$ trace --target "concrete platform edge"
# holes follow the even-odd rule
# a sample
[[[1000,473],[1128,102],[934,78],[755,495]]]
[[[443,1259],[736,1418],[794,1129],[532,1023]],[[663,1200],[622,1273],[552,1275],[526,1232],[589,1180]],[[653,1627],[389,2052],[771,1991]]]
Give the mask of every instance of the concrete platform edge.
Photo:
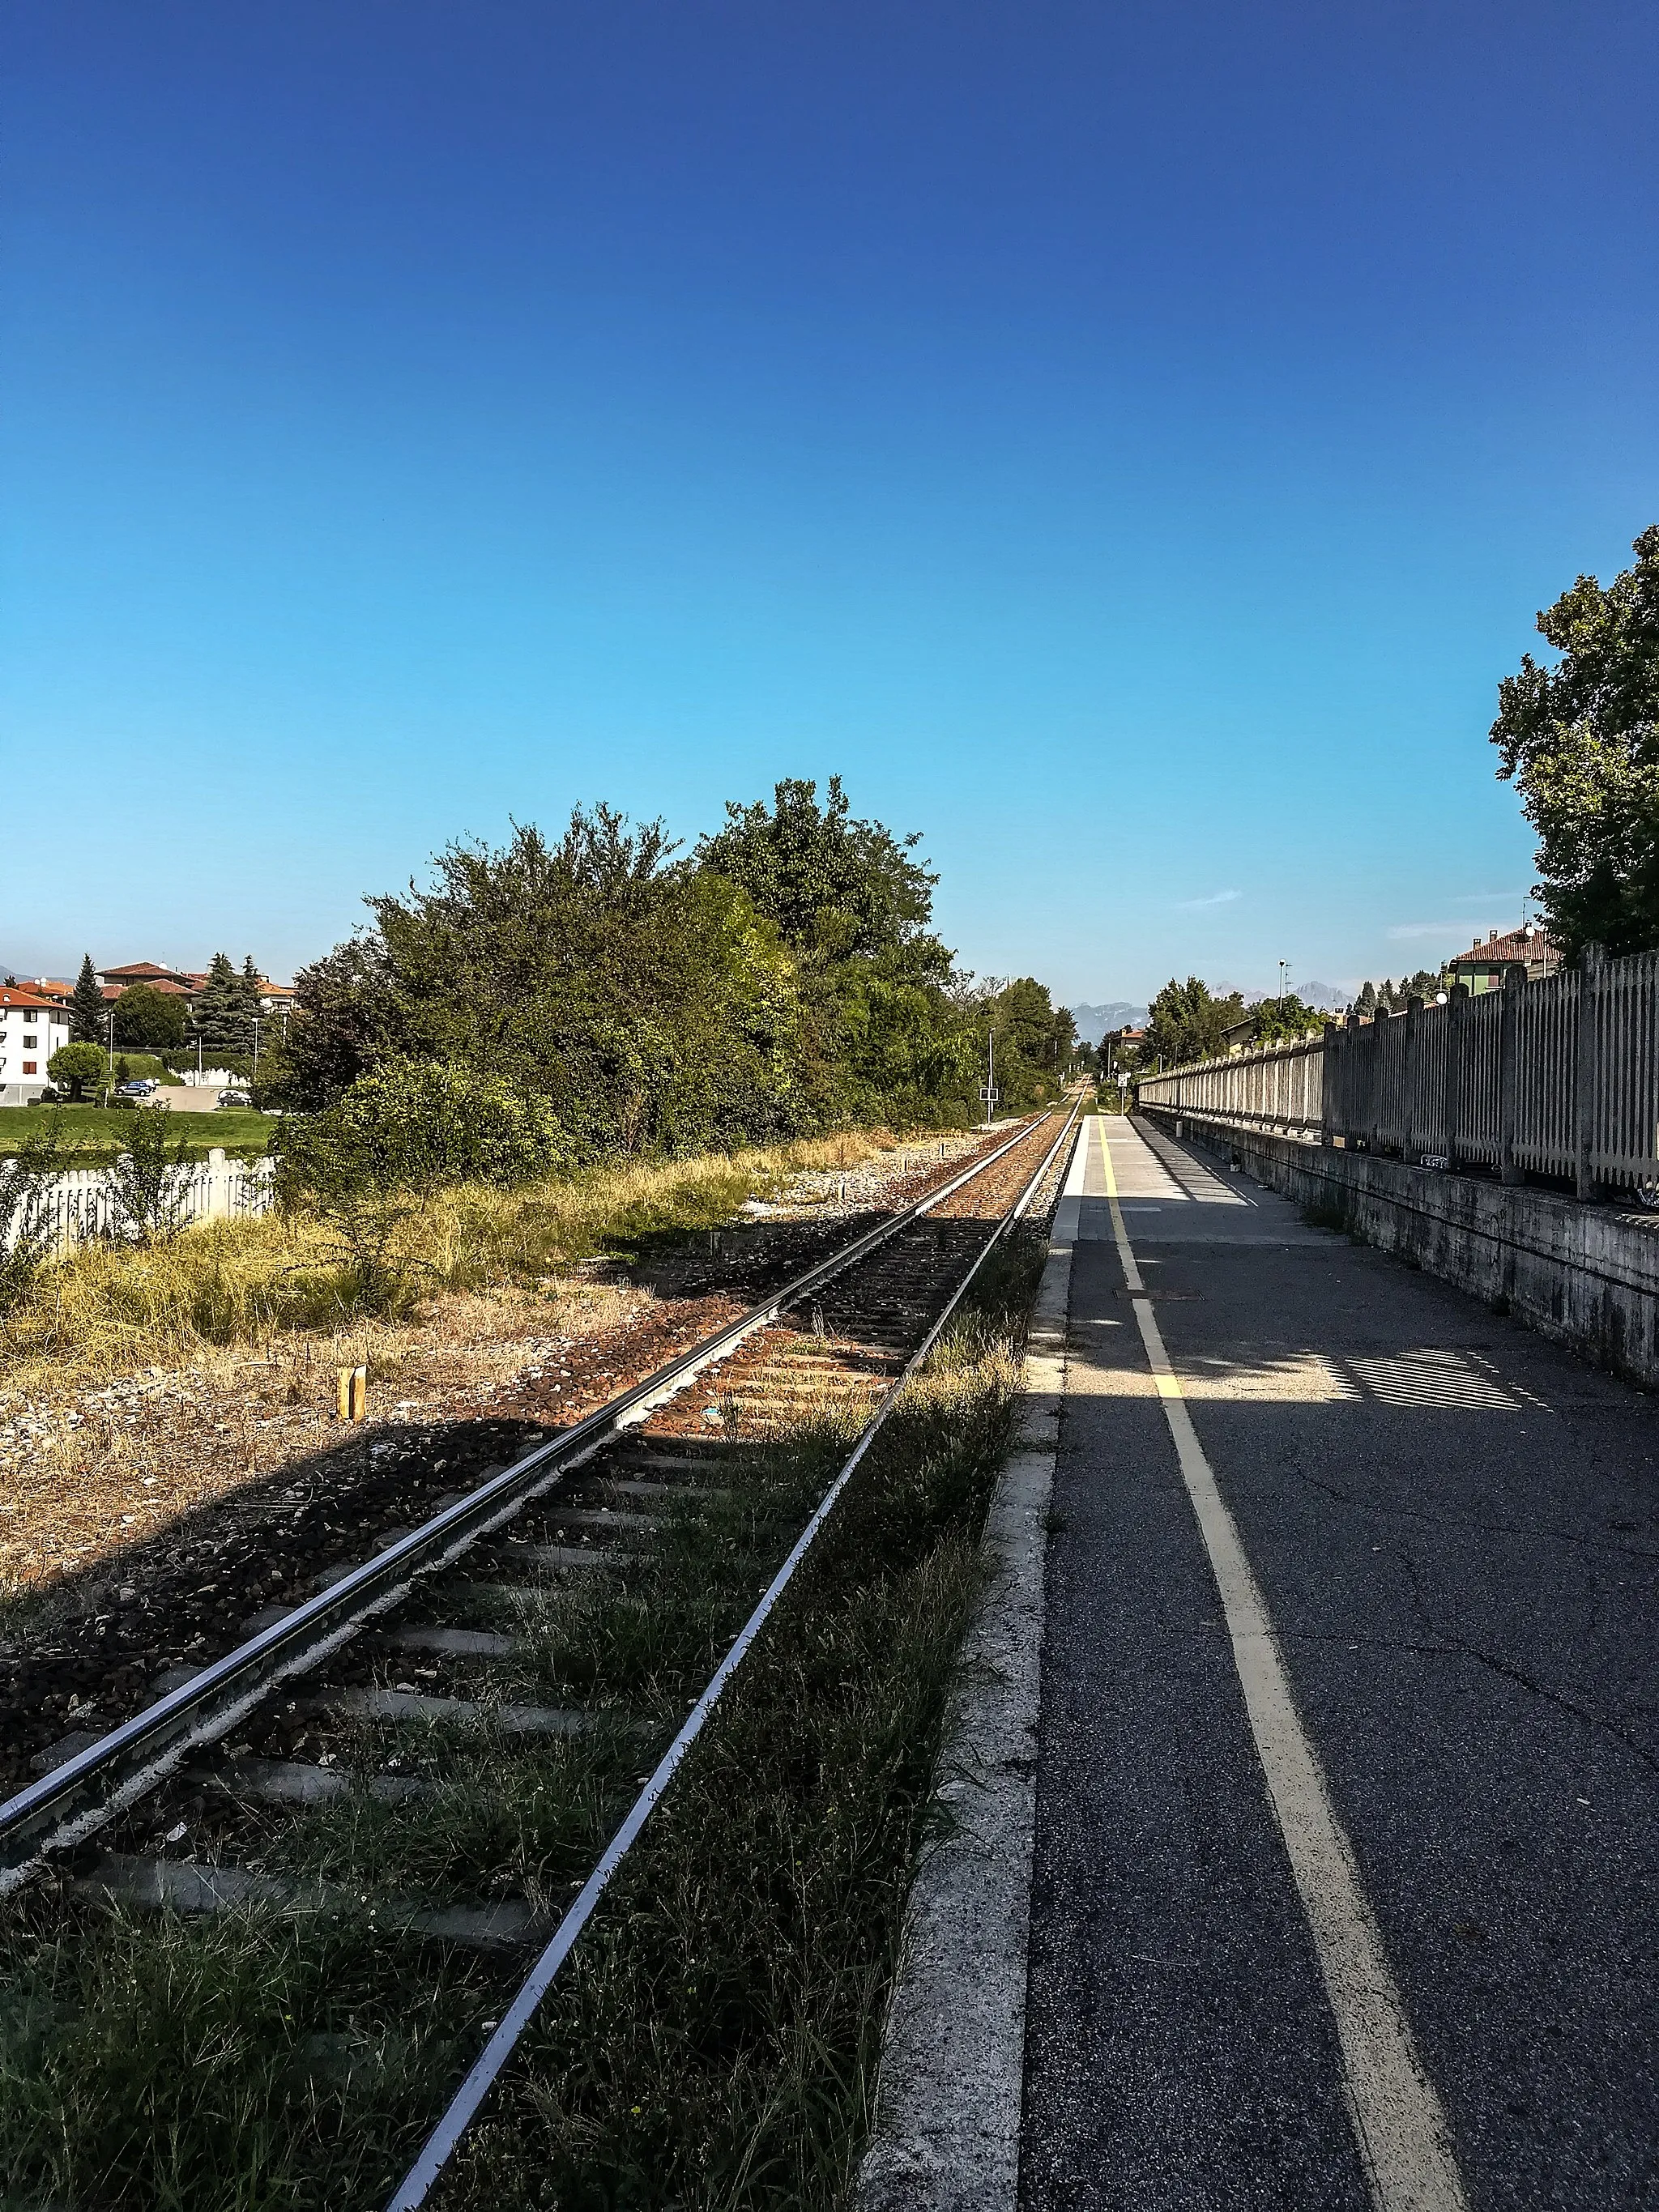
[[[1030,1328],[1018,1448],[998,1479],[982,1540],[990,1574],[960,1656],[935,1796],[937,1837],[919,1867],[906,1913],[901,1959],[886,2021],[873,2134],[858,2176],[857,2212],[1015,2212],[1018,2188],[1048,1521],[1065,1382],[1072,1254],[1079,1204],[1062,1198]]]

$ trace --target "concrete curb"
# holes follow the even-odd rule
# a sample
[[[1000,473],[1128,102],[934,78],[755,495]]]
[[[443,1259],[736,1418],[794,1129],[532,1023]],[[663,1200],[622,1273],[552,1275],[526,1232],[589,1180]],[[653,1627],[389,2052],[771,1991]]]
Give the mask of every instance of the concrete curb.
[[[1017,2201],[1048,1519],[1065,1380],[1071,1265],[1079,1204],[1062,1197],[1030,1326],[1018,1449],[998,1480],[982,1541],[990,1575],[959,1658],[935,1797],[946,1812],[940,1836],[920,1864],[907,1910],[901,1959],[888,2013],[872,2136],[858,2176],[857,2212],[1012,2212]]]

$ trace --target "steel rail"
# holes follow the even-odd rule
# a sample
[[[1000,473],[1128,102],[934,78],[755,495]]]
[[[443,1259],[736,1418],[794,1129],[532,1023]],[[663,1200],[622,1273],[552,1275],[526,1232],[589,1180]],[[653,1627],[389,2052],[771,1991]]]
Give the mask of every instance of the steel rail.
[[[386,2206],[386,2212],[416,2212],[453,2154],[622,1863],[763,1626],[904,1390],[926,1360],[976,1274],[1006,1231],[1022,1218],[1079,1120],[1076,1107],[1016,1202],[998,1221],[919,1347],[878,1404],[853,1450],[606,1848],[586,1882],[560,1921],[559,1926]]]
[[[0,1897],[28,1879],[49,1853],[72,1846],[151,1790],[192,1751],[233,1729],[278,1682],[319,1665],[370,1620],[404,1599],[416,1577],[441,1570],[515,1514],[522,1505],[671,1398],[751,1334],[862,1259],[987,1170],[1031,1134],[1038,1116],[995,1149],[901,1212],[872,1228],[559,1435],[526,1454],[267,1628],[0,1805]]]

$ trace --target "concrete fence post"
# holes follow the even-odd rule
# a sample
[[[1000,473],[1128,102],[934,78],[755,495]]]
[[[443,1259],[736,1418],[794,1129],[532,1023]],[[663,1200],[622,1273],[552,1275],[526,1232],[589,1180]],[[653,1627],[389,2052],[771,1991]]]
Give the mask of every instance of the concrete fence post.
[[[1426,1126],[1424,1097],[1422,1034],[1424,1002],[1420,995],[1409,995],[1405,1017],[1403,1097],[1401,1119],[1401,1158],[1411,1165],[1421,1153],[1420,1134]]]
[[[1526,988],[1525,967],[1513,963],[1506,968],[1501,993],[1498,1067],[1498,1158],[1500,1182],[1506,1186],[1517,1186],[1524,1182],[1524,1171],[1516,1162],[1516,1143],[1519,1108],[1519,1023],[1522,991]]]
[[[1341,1049],[1337,1039],[1341,1033],[1334,1019],[1328,1019],[1323,1025],[1320,1068],[1321,1109],[1319,1143],[1323,1149],[1333,1146],[1334,1133],[1334,1096],[1337,1079],[1337,1056]]]
[[[1576,1194],[1580,1201],[1589,1202],[1600,1194],[1600,1182],[1594,1170],[1600,1082],[1600,1001],[1605,951],[1601,946],[1593,944],[1585,945],[1579,962],[1577,1029],[1574,1089]]]
[[[1443,1136],[1440,1149],[1449,1170],[1455,1170],[1458,1158],[1457,1142],[1462,1117],[1467,1012],[1470,994],[1467,984],[1457,982],[1451,988],[1446,1010],[1443,1114]]]
[[[1366,1119],[1368,1151],[1376,1155],[1382,1151],[1384,1103],[1384,1042],[1389,1018],[1386,1011],[1379,1003],[1370,1024],[1370,1093]]]

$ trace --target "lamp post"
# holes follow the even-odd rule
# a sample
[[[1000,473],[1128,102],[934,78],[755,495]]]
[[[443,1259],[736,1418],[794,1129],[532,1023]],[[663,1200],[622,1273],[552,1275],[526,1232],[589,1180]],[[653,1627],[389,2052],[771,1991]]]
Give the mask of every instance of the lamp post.
[[[106,1085],[106,1096],[112,1095],[114,1085],[113,1054],[113,1026],[115,1010],[112,1005],[106,1012],[106,1046],[108,1069]]]

